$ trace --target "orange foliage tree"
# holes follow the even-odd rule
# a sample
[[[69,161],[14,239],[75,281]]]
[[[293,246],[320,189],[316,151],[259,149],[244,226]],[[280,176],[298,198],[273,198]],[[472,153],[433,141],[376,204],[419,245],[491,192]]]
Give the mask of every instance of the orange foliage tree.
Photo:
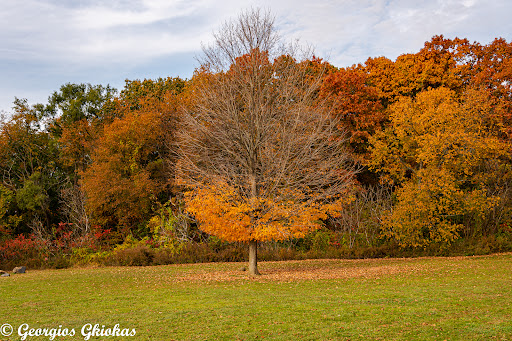
[[[149,80],[130,82],[119,98],[114,101],[112,110],[118,118],[104,127],[103,132],[92,155],[92,164],[82,175],[82,184],[87,196],[87,208],[97,223],[110,227],[118,227],[126,232],[132,231],[150,218],[153,203],[157,200],[165,201],[169,198],[170,182],[173,165],[168,146],[173,141],[178,119],[178,98],[183,80],[172,80],[179,83],[177,89],[170,90],[169,82],[162,80],[155,81],[156,85]]]
[[[332,113],[340,122],[340,130],[348,133],[348,137],[353,150],[356,154],[364,154],[367,152],[368,138],[380,129],[386,118],[375,87],[368,85],[368,75],[358,68],[352,67],[332,71],[324,77],[319,93],[319,98],[332,108]]]
[[[401,54],[394,62],[385,57],[369,58],[361,68],[368,76],[368,83],[375,87],[382,102],[386,107],[402,96],[413,97],[421,91],[442,86],[456,91],[462,88],[464,79],[462,78],[465,63],[467,62],[466,53],[469,44],[466,39],[447,40],[440,36],[434,36],[430,42],[426,42],[424,48],[417,53]]]
[[[384,57],[370,58],[359,68],[367,74],[369,84],[374,86],[380,99],[385,107],[397,100],[402,96],[414,97],[422,91],[440,87],[448,88],[461,95],[466,89],[471,88],[487,91],[496,102],[496,110],[499,110],[502,119],[509,128],[511,124],[512,92],[512,43],[507,43],[505,39],[498,38],[488,45],[482,45],[476,42],[471,43],[466,39],[455,38],[450,40],[442,36],[435,36],[418,52],[414,54],[402,54],[394,62]]]
[[[215,45],[205,49],[205,59],[197,76],[192,107],[184,113],[184,125],[179,143],[181,152],[178,177],[191,189],[186,195],[187,210],[195,216],[203,230],[226,240],[247,242],[249,246],[249,274],[259,274],[257,267],[257,245],[259,241],[278,240],[301,236],[320,226],[319,219],[325,218],[327,213],[339,213],[344,191],[350,183],[353,171],[349,165],[344,139],[339,136],[338,124],[320,103],[315,101],[322,78],[321,72],[313,82],[305,65],[295,61],[291,50],[284,56],[270,16],[256,10],[242,14],[237,20],[227,23],[215,37]]]
[[[473,44],[471,47],[471,63],[468,63],[466,80],[468,87],[472,87],[487,93],[494,102],[494,109],[496,114],[500,119],[504,125],[504,130],[511,139],[512,135],[512,42],[507,43],[504,39],[500,38],[487,45]]]

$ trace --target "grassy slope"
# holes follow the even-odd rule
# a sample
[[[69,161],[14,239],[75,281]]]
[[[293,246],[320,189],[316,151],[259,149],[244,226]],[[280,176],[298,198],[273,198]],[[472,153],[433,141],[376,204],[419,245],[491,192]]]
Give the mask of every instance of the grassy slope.
[[[61,328],[75,328],[78,335],[61,340],[80,340],[80,328],[86,323],[98,323],[110,328],[118,322],[122,328],[136,328],[137,336],[118,339],[149,340],[253,340],[258,339],[293,340],[512,340],[512,254],[483,257],[416,259],[290,261],[261,263],[262,278],[248,279],[236,263],[182,265],[136,268],[95,268],[35,271],[0,279],[0,324],[9,323],[16,328],[24,322],[32,327]],[[117,338],[95,338],[113,340]]]

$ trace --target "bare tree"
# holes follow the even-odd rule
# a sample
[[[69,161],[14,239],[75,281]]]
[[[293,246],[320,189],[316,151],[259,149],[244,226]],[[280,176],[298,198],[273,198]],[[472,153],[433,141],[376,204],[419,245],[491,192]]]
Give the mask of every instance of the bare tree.
[[[349,248],[354,247],[356,240],[358,236],[364,236],[368,246],[372,246],[378,236],[383,224],[383,218],[392,208],[392,190],[391,186],[384,184],[360,188],[354,193],[354,200],[346,205],[342,213],[338,216],[330,218],[331,222],[337,230],[344,233],[347,238],[347,243]]]
[[[60,201],[62,213],[68,218],[68,221],[74,225],[74,233],[78,236],[85,236],[91,229],[89,217],[86,208],[86,199],[85,194],[79,184],[71,184],[61,191],[61,199]]]
[[[246,241],[249,245],[249,274],[254,275],[259,274],[257,267],[257,242],[266,239],[284,239],[292,236],[297,224],[292,218],[341,194],[351,182],[354,170],[349,161],[344,139],[339,130],[338,124],[315,96],[322,79],[322,72],[311,72],[306,61],[312,54],[304,54],[301,60],[297,53],[301,52],[296,45],[283,45],[275,30],[273,16],[257,9],[242,13],[237,19],[227,22],[215,36],[213,45],[204,47],[204,57],[201,61],[201,72],[195,76],[193,91],[194,101],[191,107],[185,110],[181,137],[179,141],[180,161],[177,174],[187,185],[198,188],[218,183],[228,184],[233,189],[238,200],[252,205],[249,214],[251,222]],[[285,212],[276,212],[268,202],[283,203],[295,203],[294,208]],[[260,232],[266,228],[276,230],[266,236]]]

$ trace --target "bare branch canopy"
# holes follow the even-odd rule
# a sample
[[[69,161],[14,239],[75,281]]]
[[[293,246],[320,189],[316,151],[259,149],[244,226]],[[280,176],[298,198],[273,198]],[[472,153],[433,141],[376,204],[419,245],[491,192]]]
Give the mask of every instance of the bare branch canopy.
[[[205,48],[201,67],[193,79],[193,105],[185,112],[180,147],[179,177],[188,185],[195,188],[230,188],[231,205],[247,204],[250,208],[245,211],[249,222],[230,235],[228,231],[216,231],[215,225],[203,219],[199,209],[194,213],[207,231],[227,239],[252,242],[261,240],[290,238],[311,228],[314,224],[305,219],[297,220],[313,208],[340,195],[351,182],[354,172],[339,125],[316,95],[323,76],[322,70],[315,72],[308,66],[312,57],[298,59],[299,50],[297,46],[283,44],[275,30],[273,16],[260,10],[251,10],[226,23],[215,36],[214,44]],[[216,214],[210,214],[212,220]]]

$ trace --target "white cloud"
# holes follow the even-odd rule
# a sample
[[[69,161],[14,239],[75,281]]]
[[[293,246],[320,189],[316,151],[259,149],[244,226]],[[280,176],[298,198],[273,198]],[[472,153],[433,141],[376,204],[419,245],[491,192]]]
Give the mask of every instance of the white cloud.
[[[128,7],[126,2],[91,2],[90,6],[83,5],[75,7],[65,6],[60,3],[44,2],[30,0],[26,2],[10,3],[4,11],[1,4],[0,29],[6,33],[2,41],[6,58],[23,61],[34,59],[59,63],[69,63],[84,67],[92,63],[143,63],[153,58],[172,53],[178,53],[199,50],[201,39],[206,39],[209,34],[201,25],[207,24],[200,21],[200,15],[206,15],[200,10],[209,4],[205,1],[199,1],[191,5],[184,1],[145,0],[141,2],[132,1]],[[182,27],[176,27],[175,22],[179,22]]]
[[[124,7],[116,6],[114,2],[107,2],[89,7],[80,8],[74,12],[74,22],[77,28],[86,30],[91,29],[108,29],[122,26],[141,25],[149,25],[160,21],[187,16],[193,16],[197,9],[203,7],[208,2],[202,1],[198,1],[192,4],[188,1],[173,1],[151,0],[144,0],[136,6],[130,7]]]
[[[168,68],[161,69],[165,58],[175,61],[177,56],[200,53],[201,42],[209,41],[221,22],[252,6],[269,9],[276,15],[278,27],[287,38],[300,38],[301,42],[312,44],[320,57],[327,57],[334,65],[345,66],[364,61],[371,56],[385,56],[395,59],[399,54],[418,51],[433,35],[442,34],[451,38],[457,36],[487,44],[495,37],[511,38],[512,26],[509,16],[512,11],[512,3],[507,0],[486,1],[482,0],[318,0],[314,1],[296,0],[231,0],[225,1],[205,0],[25,0],[1,0],[0,7],[0,71],[4,75],[0,82],[0,96],[24,96],[20,91],[37,94],[55,91],[63,80],[101,82],[128,77],[140,77],[142,70],[164,75]],[[189,64],[180,61],[180,67],[188,67],[183,73],[190,74],[195,62],[191,59]],[[0,109],[7,109],[9,105],[0,97]],[[176,70],[172,65],[168,69]]]

